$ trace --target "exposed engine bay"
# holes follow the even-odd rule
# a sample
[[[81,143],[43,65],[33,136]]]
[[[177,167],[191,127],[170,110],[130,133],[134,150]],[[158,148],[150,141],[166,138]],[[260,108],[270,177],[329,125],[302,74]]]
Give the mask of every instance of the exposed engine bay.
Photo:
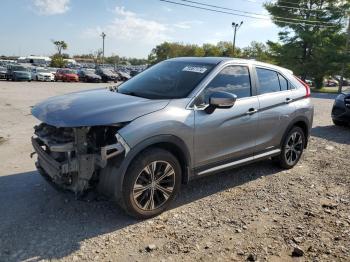
[[[33,147],[38,155],[36,165],[38,169],[43,175],[56,184],[65,189],[69,189],[77,194],[80,194],[89,188],[96,186],[99,179],[99,171],[106,166],[109,159],[117,157],[124,157],[129,150],[127,145],[117,132],[122,126],[101,126],[70,128],[56,127],[43,123],[34,127],[35,131],[32,140]]]

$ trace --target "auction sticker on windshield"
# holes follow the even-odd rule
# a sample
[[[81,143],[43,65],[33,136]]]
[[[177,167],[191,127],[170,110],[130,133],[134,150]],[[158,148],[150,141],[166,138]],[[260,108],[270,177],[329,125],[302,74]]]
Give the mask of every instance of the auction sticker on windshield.
[[[193,66],[187,66],[181,71],[193,72],[197,73],[201,73],[201,74],[207,71],[207,68],[203,67]]]

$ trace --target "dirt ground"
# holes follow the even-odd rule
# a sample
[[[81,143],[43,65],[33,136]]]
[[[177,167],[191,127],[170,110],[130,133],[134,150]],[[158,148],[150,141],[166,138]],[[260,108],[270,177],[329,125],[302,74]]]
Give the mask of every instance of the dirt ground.
[[[268,160],[195,181],[183,187],[171,210],[155,218],[144,221],[140,221],[130,218],[112,203],[105,201],[76,201],[73,195],[56,191],[43,180],[35,170],[34,161],[28,156],[32,151],[30,140],[36,120],[30,114],[31,106],[47,97],[103,85],[74,83],[17,83],[0,81],[0,261],[27,261],[50,260],[77,261],[191,261],[195,260],[214,261],[350,261],[350,128],[337,127],[332,124],[330,114],[334,95],[314,94],[315,116],[310,143],[297,167],[287,171],[282,170]]]

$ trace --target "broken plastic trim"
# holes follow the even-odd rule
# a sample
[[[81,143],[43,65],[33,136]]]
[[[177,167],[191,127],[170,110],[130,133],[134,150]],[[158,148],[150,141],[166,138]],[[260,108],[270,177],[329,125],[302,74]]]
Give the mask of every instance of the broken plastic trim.
[[[130,150],[130,147],[129,146],[124,139],[119,133],[116,133],[116,137],[118,142],[124,147],[125,151],[125,156],[127,155]]]
[[[125,150],[124,146],[120,143],[115,143],[117,144],[106,145],[108,146],[101,147],[101,161],[100,165],[101,167],[105,167],[107,163],[107,160],[124,152]]]

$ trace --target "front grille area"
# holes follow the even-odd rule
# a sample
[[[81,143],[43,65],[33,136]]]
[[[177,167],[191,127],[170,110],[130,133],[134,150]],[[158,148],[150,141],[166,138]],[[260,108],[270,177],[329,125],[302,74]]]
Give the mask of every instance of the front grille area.
[[[46,141],[50,141],[51,145],[53,143],[59,144],[64,143],[74,142],[74,133],[72,128],[60,128],[52,126],[43,123],[39,125],[34,127],[35,131],[35,135],[37,135],[41,140]]]

